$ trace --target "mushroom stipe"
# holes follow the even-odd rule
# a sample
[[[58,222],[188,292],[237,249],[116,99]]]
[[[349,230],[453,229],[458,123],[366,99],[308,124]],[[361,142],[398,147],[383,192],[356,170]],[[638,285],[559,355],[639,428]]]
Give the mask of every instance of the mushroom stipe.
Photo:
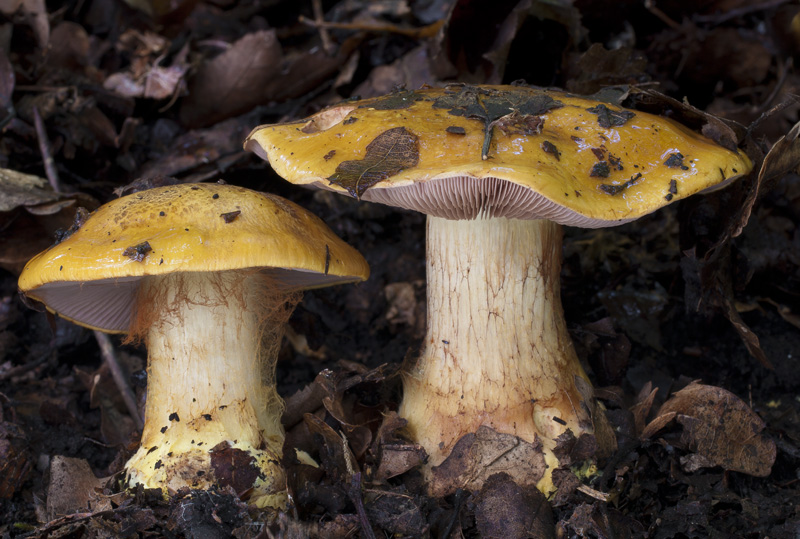
[[[256,507],[284,508],[287,501],[285,474],[280,464],[284,435],[280,420],[283,405],[274,384],[275,362],[284,326],[304,289],[365,280],[370,272],[365,260],[308,211],[281,198],[233,186],[200,184],[167,186],[129,195],[103,205],[61,242],[29,261],[19,279],[20,291],[46,305],[48,310],[81,325],[111,333],[128,333],[128,341],[144,341],[148,351],[147,401],[141,447],[126,464],[127,483],[174,492],[181,488],[230,487]]]
[[[604,227],[627,223],[693,193],[719,188],[753,168],[748,156],[734,148],[726,148],[672,120],[563,92],[519,86],[454,86],[402,91],[387,96],[344,102],[300,121],[256,127],[244,147],[267,160],[279,175],[293,183],[427,213],[427,332],[419,359],[404,373],[404,396],[398,413],[408,421],[407,433],[430,454],[423,468],[431,492],[444,493],[442,489],[481,488],[481,480],[449,478],[435,485],[440,473],[460,466],[437,467],[447,460],[459,440],[490,428],[540,447],[549,468],[542,474],[537,470],[501,469],[521,481],[536,481],[543,492],[552,491],[551,472],[558,464],[556,448],[562,435],[593,436],[615,443],[592,397],[590,387],[567,332],[560,301],[561,226]],[[478,456],[460,468],[476,471],[471,477],[488,477]]]

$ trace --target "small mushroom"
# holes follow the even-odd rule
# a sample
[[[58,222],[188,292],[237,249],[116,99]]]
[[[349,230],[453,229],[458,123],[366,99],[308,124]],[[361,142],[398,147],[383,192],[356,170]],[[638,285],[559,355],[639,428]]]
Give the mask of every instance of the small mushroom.
[[[362,256],[336,236],[321,220],[295,204],[278,197],[228,185],[186,184],[152,189],[122,197],[97,209],[73,235],[29,261],[19,279],[19,289],[26,295],[45,304],[50,311],[83,326],[111,333],[129,333],[130,338],[144,340],[148,350],[148,390],[141,447],[126,465],[128,483],[174,492],[182,488],[232,487],[259,507],[283,508],[287,500],[284,472],[280,465],[284,435],[280,420],[283,405],[274,384],[275,363],[283,326],[303,289],[365,280],[370,270]],[[223,218],[237,211],[235,220]]]
[[[538,483],[543,492],[553,489],[549,472],[559,464],[554,452],[557,437],[569,429],[576,437],[594,430],[580,387],[587,378],[570,340],[560,300],[561,226],[606,227],[629,222],[692,193],[721,186],[752,168],[745,154],[727,149],[671,120],[556,91],[510,86],[462,86],[399,92],[388,96],[340,104],[299,122],[257,127],[249,136],[244,146],[267,160],[279,175],[291,182],[427,213],[427,333],[419,360],[405,374],[400,415],[408,420],[408,432],[429,454],[426,471],[443,462],[460,438],[484,425],[530,442],[541,440],[549,469]],[[669,166],[670,155],[682,155],[681,167]],[[322,159],[330,150],[337,150],[330,159]]]

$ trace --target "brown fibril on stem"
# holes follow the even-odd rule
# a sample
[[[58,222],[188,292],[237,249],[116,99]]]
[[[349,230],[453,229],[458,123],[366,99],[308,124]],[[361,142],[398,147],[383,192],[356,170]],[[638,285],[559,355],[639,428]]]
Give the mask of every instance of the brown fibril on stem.
[[[285,504],[284,473],[279,463],[282,452],[283,432],[280,422],[282,403],[275,389],[274,369],[283,328],[301,294],[284,292],[265,274],[250,269],[217,273],[186,272],[145,278],[137,298],[137,310],[128,340],[143,339],[148,348],[148,393],[141,447],[126,465],[130,483],[164,487],[173,492],[182,487],[207,488],[211,485],[230,486],[240,494],[252,489],[250,502],[260,506],[280,507]],[[215,452],[237,453],[244,468],[237,471],[237,482],[215,460]],[[254,473],[246,474],[247,463]]]
[[[428,332],[420,358],[404,377],[404,397],[398,414],[407,419],[409,434],[430,452],[428,466],[440,465],[458,439],[482,425],[529,440],[540,439],[544,445],[546,462],[552,467],[558,464],[552,452],[556,438],[568,428],[577,436],[592,429],[592,424],[575,383],[575,377],[586,377],[575,353],[563,315],[560,299],[561,226],[546,220],[525,221],[501,218],[457,221],[428,216],[427,224]]]
[[[138,192],[107,203],[80,222],[62,240],[27,263],[19,279],[19,290],[65,319],[99,331],[131,334],[130,339],[145,341],[148,348],[148,393],[141,447],[126,466],[130,482],[175,493],[179,488],[231,487],[251,504],[279,509],[286,506],[285,475],[279,463],[284,435],[280,423],[281,404],[274,387],[274,365],[282,329],[301,290],[363,280],[369,273],[366,261],[312,214],[285,199],[232,186],[199,184],[166,186]]]

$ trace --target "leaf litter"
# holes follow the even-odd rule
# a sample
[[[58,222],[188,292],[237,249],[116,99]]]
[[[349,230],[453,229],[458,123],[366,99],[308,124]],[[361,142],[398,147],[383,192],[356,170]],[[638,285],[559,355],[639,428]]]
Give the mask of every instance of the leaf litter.
[[[500,5],[480,0],[381,3],[333,2],[315,16],[312,4],[221,2],[125,3],[88,2],[49,13],[43,1],[1,2],[0,41],[0,168],[37,177],[39,194],[4,211],[2,239],[36,252],[52,242],[55,228],[69,228],[77,207],[158,182],[226,181],[285,195],[316,212],[371,260],[373,279],[361,286],[310,292],[291,324],[307,347],[284,346],[279,367],[280,390],[287,398],[285,467],[296,506],[269,525],[230,490],[176,493],[170,501],[149,490],[120,491],[116,480],[97,484],[96,477],[115,477],[136,444],[136,430],[84,331],[25,309],[16,297],[16,275],[29,252],[16,245],[0,279],[0,533],[10,535],[245,537],[292,536],[339,537],[385,533],[409,537],[488,536],[704,537],[708,536],[795,537],[798,526],[796,470],[800,461],[796,358],[800,337],[793,321],[800,312],[800,252],[796,232],[800,211],[796,122],[799,107],[789,97],[800,85],[790,58],[797,53],[796,5],[732,2],[634,4],[515,2]],[[425,452],[405,437],[405,422],[397,414],[399,367],[419,350],[425,314],[422,217],[294,190],[241,151],[241,140],[254,125],[305,116],[345,97],[383,95],[404,82],[410,94],[423,83],[509,83],[518,78],[579,93],[601,93],[603,101],[671,116],[727,147],[742,144],[759,172],[718,193],[694,198],[615,231],[567,231],[562,293],[567,318],[595,382],[597,439],[562,439],[556,492],[546,505],[529,481],[511,481],[504,468],[538,453],[527,444],[481,430],[440,474],[440,496],[431,496],[417,467]],[[538,128],[514,115],[523,103],[494,104],[477,95],[471,105],[453,101],[449,109],[510,131]],[[408,164],[385,147],[341,176],[356,193],[368,186],[370,166],[387,175]],[[66,193],[48,191],[34,123],[34,110],[42,117]],[[146,385],[140,350],[127,347],[129,379],[141,403]],[[69,489],[86,494],[68,517],[48,512]],[[84,462],[57,480],[61,456]],[[468,487],[476,474],[488,475],[480,491]]]

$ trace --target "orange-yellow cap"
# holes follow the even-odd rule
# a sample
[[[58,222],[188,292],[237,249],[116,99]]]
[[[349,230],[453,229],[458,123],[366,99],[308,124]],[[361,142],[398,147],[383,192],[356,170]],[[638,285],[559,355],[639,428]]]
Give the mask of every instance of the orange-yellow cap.
[[[563,224],[590,227],[612,226],[633,220],[674,201],[707,189],[718,187],[751,170],[752,164],[744,152],[723,147],[669,119],[558,91],[515,86],[456,86],[397,92],[383,97],[342,103],[299,122],[260,126],[249,135],[244,147],[267,159],[278,174],[293,183],[314,186],[451,219],[471,219],[480,215],[528,219],[548,218]]]
[[[365,280],[369,274],[368,265],[361,255],[338,237],[318,218],[298,205],[276,196],[225,184],[185,184],[152,189],[132,194],[107,203],[91,214],[76,232],[28,262],[19,278],[19,289],[28,296],[47,305],[48,309],[80,325],[109,332],[126,332],[141,277],[178,272],[200,272],[248,269],[267,271],[280,283],[291,289],[304,289]]]

